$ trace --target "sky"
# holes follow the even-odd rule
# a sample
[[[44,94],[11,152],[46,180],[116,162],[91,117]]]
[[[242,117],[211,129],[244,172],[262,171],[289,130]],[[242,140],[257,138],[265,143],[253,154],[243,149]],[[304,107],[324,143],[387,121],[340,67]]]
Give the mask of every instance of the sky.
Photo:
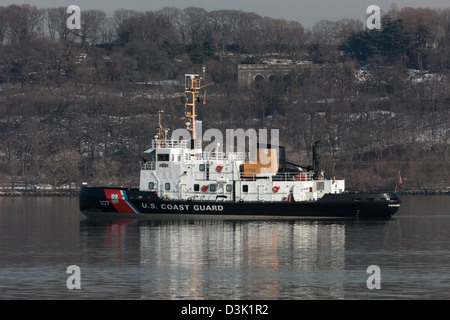
[[[111,15],[115,10],[123,8],[128,9],[133,9],[138,11],[157,10],[167,6],[182,9],[193,6],[203,8],[209,11],[224,9],[231,9],[257,13],[262,16],[297,21],[306,27],[310,27],[320,20],[325,19],[336,21],[342,18],[351,18],[366,21],[367,17],[366,10],[371,5],[378,5],[382,11],[388,11],[392,3],[396,3],[400,9],[406,7],[450,8],[450,0],[162,0],[59,0],[0,0],[0,6],[27,3],[39,8],[64,7],[71,5],[78,5],[82,11],[92,9],[100,9]]]

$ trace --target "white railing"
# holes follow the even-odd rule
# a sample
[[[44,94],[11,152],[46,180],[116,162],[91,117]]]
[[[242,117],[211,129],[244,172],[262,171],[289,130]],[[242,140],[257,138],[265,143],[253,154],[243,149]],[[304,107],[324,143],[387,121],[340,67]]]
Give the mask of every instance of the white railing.
[[[313,181],[313,173],[311,172],[306,172],[302,173],[298,172],[291,172],[279,173],[276,175],[270,175],[258,174],[251,172],[241,172],[239,177],[243,180],[254,180],[263,178],[271,176],[273,181]]]
[[[189,154],[185,154],[185,162],[204,161],[222,161],[226,160],[231,161],[247,161],[248,157],[248,154],[244,152],[200,152],[202,153]]]
[[[253,181],[261,179],[272,179],[272,181],[314,181],[313,177],[313,173],[278,173],[277,175],[269,174],[262,174],[248,173],[240,172],[239,175],[241,181]],[[192,175],[195,180],[206,180],[217,181],[218,173],[214,170],[208,173],[207,171],[197,172],[193,173]],[[218,174],[223,176],[222,180],[223,179],[228,179],[232,180],[234,175],[232,172],[228,172],[221,174]]]
[[[241,161],[245,161],[246,159],[246,153],[244,152],[202,152],[201,157],[202,160],[228,160]]]
[[[152,142],[151,147],[154,148],[173,148],[190,149],[191,145],[190,141],[186,140],[165,140],[153,139]],[[195,144],[199,145],[197,142]]]
[[[225,153],[221,152],[216,153],[212,152],[204,152],[200,153],[193,154],[187,153],[185,154],[184,163],[191,164],[206,161],[242,161],[242,162],[247,160],[247,154],[243,152],[229,152]],[[156,161],[140,161],[140,166],[141,170],[156,170]],[[166,163],[171,161],[160,161]]]

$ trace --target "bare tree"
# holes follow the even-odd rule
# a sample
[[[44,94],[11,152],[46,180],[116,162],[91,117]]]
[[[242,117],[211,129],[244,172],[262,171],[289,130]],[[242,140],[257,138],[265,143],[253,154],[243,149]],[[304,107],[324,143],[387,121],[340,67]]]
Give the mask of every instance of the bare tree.
[[[263,18],[255,13],[240,12],[237,17],[236,25],[237,23],[238,30],[235,34],[234,40],[236,44],[245,50],[254,54],[260,58],[265,51],[262,45],[264,36],[263,32],[261,32],[261,27]]]
[[[363,24],[360,20],[352,19],[348,19],[344,18],[336,22],[336,25],[338,29],[337,32],[337,41],[341,44],[345,42],[352,34],[355,34],[362,31],[363,29]]]
[[[229,11],[225,10],[216,10],[218,11],[213,11],[208,14],[208,23],[210,28],[211,38],[214,47],[217,52],[224,52],[227,46],[230,42],[232,34],[236,30],[234,25],[230,22],[229,15]]]
[[[70,31],[67,27],[67,19],[68,17],[66,11],[67,9],[63,7],[56,8],[50,8],[46,9],[45,15],[45,19],[47,26],[48,31],[51,39],[57,39],[64,40],[68,38]]]
[[[124,9],[121,9],[114,11],[112,18],[117,32],[118,31],[120,26],[124,23],[125,20],[129,19],[138,14],[139,13],[134,10]]]
[[[117,34],[114,19],[111,17],[105,17],[104,21],[100,29],[100,42],[103,43],[113,43],[116,39]]]
[[[8,25],[8,34],[10,43],[17,43],[22,35],[26,34],[30,31],[29,17],[28,7],[24,6],[12,5],[7,7],[6,18]]]
[[[202,43],[208,39],[207,31],[208,30],[207,25],[208,21],[207,16],[207,11],[201,8],[189,7],[184,9],[180,20],[179,30],[185,44],[197,44]]]
[[[0,6],[0,45],[2,45],[3,44],[5,39],[6,39],[8,29],[7,18],[8,8],[6,8],[2,6],[1,8]]]
[[[106,12],[99,10],[86,10],[88,11],[83,11],[81,21],[81,29],[79,30],[74,29],[76,34],[80,40],[82,46],[87,44],[92,45],[99,43],[101,36],[101,31],[106,18]]]
[[[337,27],[337,23],[333,21],[327,20],[320,20],[319,22],[315,23],[312,29],[315,39],[321,47],[327,48],[331,47],[337,43],[338,36]]]

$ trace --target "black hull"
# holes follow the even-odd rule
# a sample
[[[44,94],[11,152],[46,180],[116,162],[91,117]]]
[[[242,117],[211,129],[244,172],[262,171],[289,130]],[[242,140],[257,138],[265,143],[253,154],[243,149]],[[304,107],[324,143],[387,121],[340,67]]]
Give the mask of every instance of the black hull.
[[[399,208],[401,201],[396,193],[339,194],[328,194],[314,202],[229,202],[195,201],[164,200],[158,197],[156,193],[141,191],[131,188],[119,188],[89,187],[83,186],[80,192],[79,204],[81,212],[90,218],[116,218],[120,219],[159,218],[264,218],[272,219],[277,218],[390,218]]]

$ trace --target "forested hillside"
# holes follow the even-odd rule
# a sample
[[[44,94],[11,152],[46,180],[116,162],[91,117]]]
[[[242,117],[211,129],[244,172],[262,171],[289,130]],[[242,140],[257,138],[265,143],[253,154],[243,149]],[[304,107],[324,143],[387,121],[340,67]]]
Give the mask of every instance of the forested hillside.
[[[403,180],[402,190],[448,190],[450,186],[450,9],[399,9],[393,6],[383,17],[381,30],[367,30],[360,20],[318,21],[312,28],[305,28],[298,22],[262,17],[254,13],[232,10],[210,11],[192,7],[184,9],[166,8],[159,11],[139,12],[121,9],[109,16],[101,10],[81,11],[81,30],[68,30],[66,8],[38,9],[29,5],[0,7],[0,188],[29,186],[33,188],[77,187],[84,181],[94,184],[137,185],[140,157],[156,133],[157,109],[164,108],[164,125],[173,130],[184,126],[184,73],[199,73],[206,66],[207,83],[206,102],[199,111],[204,128],[256,128],[278,128],[289,160],[307,165],[311,162],[311,146],[316,141],[321,140],[321,160],[328,176],[345,177],[348,188],[393,189],[400,169]],[[281,77],[250,87],[238,86],[238,64],[314,64],[321,66],[319,74],[306,70],[301,75],[293,74],[288,83]]]

